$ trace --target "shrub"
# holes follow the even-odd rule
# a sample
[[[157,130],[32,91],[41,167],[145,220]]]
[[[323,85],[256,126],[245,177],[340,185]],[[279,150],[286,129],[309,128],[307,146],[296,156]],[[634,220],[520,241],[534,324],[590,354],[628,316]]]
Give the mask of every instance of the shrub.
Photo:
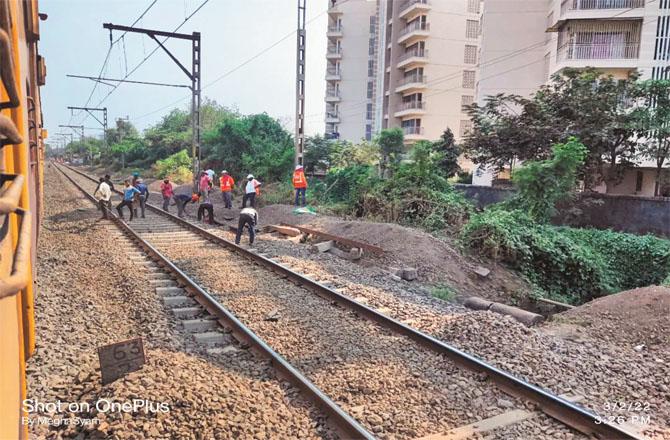
[[[509,264],[520,271],[536,288],[542,294],[555,299],[572,303],[581,303],[596,297],[636,287],[660,283],[670,271],[670,242],[659,238],[591,229],[578,229],[540,224],[536,224],[526,212],[519,210],[505,210],[500,207],[495,207],[474,215],[463,230],[462,237],[467,245],[480,253]]]
[[[192,181],[193,177],[191,168],[192,164],[192,160],[187,151],[184,149],[164,159],[158,161],[153,165],[155,176],[161,179],[169,177],[176,183],[184,183]]]

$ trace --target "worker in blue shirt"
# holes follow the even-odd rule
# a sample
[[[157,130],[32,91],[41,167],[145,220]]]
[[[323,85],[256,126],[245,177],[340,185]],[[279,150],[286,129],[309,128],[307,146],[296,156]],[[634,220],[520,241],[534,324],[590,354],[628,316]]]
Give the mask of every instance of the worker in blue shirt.
[[[119,217],[123,220],[123,214],[122,209],[124,206],[128,206],[130,213],[130,221],[134,220],[133,219],[133,200],[136,194],[141,193],[138,189],[131,185],[129,180],[124,181],[123,199],[121,203],[116,207]]]
[[[145,218],[146,203],[149,197],[149,192],[148,187],[141,178],[138,178],[136,182],[135,187],[139,192],[139,203],[141,211],[141,218]]]

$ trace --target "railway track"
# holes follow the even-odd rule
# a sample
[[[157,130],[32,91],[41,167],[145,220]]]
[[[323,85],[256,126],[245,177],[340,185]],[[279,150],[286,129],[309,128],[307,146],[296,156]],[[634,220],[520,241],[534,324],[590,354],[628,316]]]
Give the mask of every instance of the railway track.
[[[523,407],[526,401],[562,424],[592,437],[604,439],[640,438],[620,427],[602,422],[596,415],[567,400],[517,378],[445,343],[413,329],[345,296],[325,285],[297,273],[253,251],[236,245],[207,230],[148,205],[147,217],[127,224],[115,218],[117,225],[175,277],[188,293],[231,329],[238,340],[243,341],[273,360],[274,365],[324,410],[346,437],[371,438],[373,432],[381,436],[420,437],[496,417],[495,403],[506,396],[502,391],[514,397],[514,407]],[[88,198],[96,183],[93,179],[77,170],[68,167],[67,173],[61,170]],[[364,428],[323,393],[320,389],[344,406],[363,424]],[[478,410],[471,407],[475,399],[479,403]],[[173,300],[187,302],[189,297]],[[280,353],[280,357],[264,340]]]

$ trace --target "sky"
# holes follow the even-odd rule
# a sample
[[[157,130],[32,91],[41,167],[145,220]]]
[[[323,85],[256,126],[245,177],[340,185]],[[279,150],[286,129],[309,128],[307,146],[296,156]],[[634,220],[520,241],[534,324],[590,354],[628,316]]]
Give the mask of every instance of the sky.
[[[190,89],[123,83],[103,101],[112,87],[89,80],[65,77],[69,74],[98,77],[108,52],[109,56],[101,77],[121,79],[158,46],[147,35],[127,34],[110,48],[109,31],[102,28],[103,22],[130,26],[154,0],[41,0],[40,12],[48,14],[48,19],[40,24],[40,51],[47,63],[47,83],[42,89],[42,103],[46,127],[50,134],[70,131],[58,125],[85,125],[87,135],[102,135],[94,118],[75,111],[73,116],[67,106],[107,107],[109,126],[119,117],[128,118],[140,131],[156,123],[174,107],[190,109]],[[297,0],[210,0],[179,29],[179,33],[201,32],[202,96],[246,114],[265,112],[281,121],[292,133],[295,109],[295,58],[297,15]],[[326,52],[327,0],[307,0],[306,133],[311,134],[323,133]],[[172,31],[206,0],[158,0],[135,27]],[[186,74],[160,49],[127,78],[131,80],[181,84],[190,84]],[[191,43],[187,40],[170,39],[164,44],[189,70],[191,65]],[[113,31],[112,37],[115,41],[123,32]]]

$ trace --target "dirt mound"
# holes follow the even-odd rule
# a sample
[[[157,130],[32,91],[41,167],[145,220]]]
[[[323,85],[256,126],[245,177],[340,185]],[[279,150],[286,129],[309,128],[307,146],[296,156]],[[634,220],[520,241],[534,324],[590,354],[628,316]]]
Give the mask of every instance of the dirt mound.
[[[454,244],[445,239],[439,239],[425,232],[395,224],[345,220],[335,217],[320,215],[294,215],[292,206],[284,205],[271,205],[259,209],[259,218],[261,225],[284,223],[301,225],[337,235],[379,246],[385,250],[385,255],[374,261],[381,267],[397,266],[418,268],[420,281],[428,283],[446,283],[463,296],[476,295],[498,300],[509,302],[511,296],[525,297],[528,287],[517,275],[501,266],[492,266],[490,262],[481,261],[463,255]],[[492,270],[486,279],[479,278],[473,271],[479,264]]]
[[[571,324],[584,327],[589,334],[611,342],[636,346],[644,344],[645,348],[661,348],[670,342],[670,288],[657,286],[651,286],[622,292],[597,299],[581,306],[556,316],[555,320],[560,323]]]

